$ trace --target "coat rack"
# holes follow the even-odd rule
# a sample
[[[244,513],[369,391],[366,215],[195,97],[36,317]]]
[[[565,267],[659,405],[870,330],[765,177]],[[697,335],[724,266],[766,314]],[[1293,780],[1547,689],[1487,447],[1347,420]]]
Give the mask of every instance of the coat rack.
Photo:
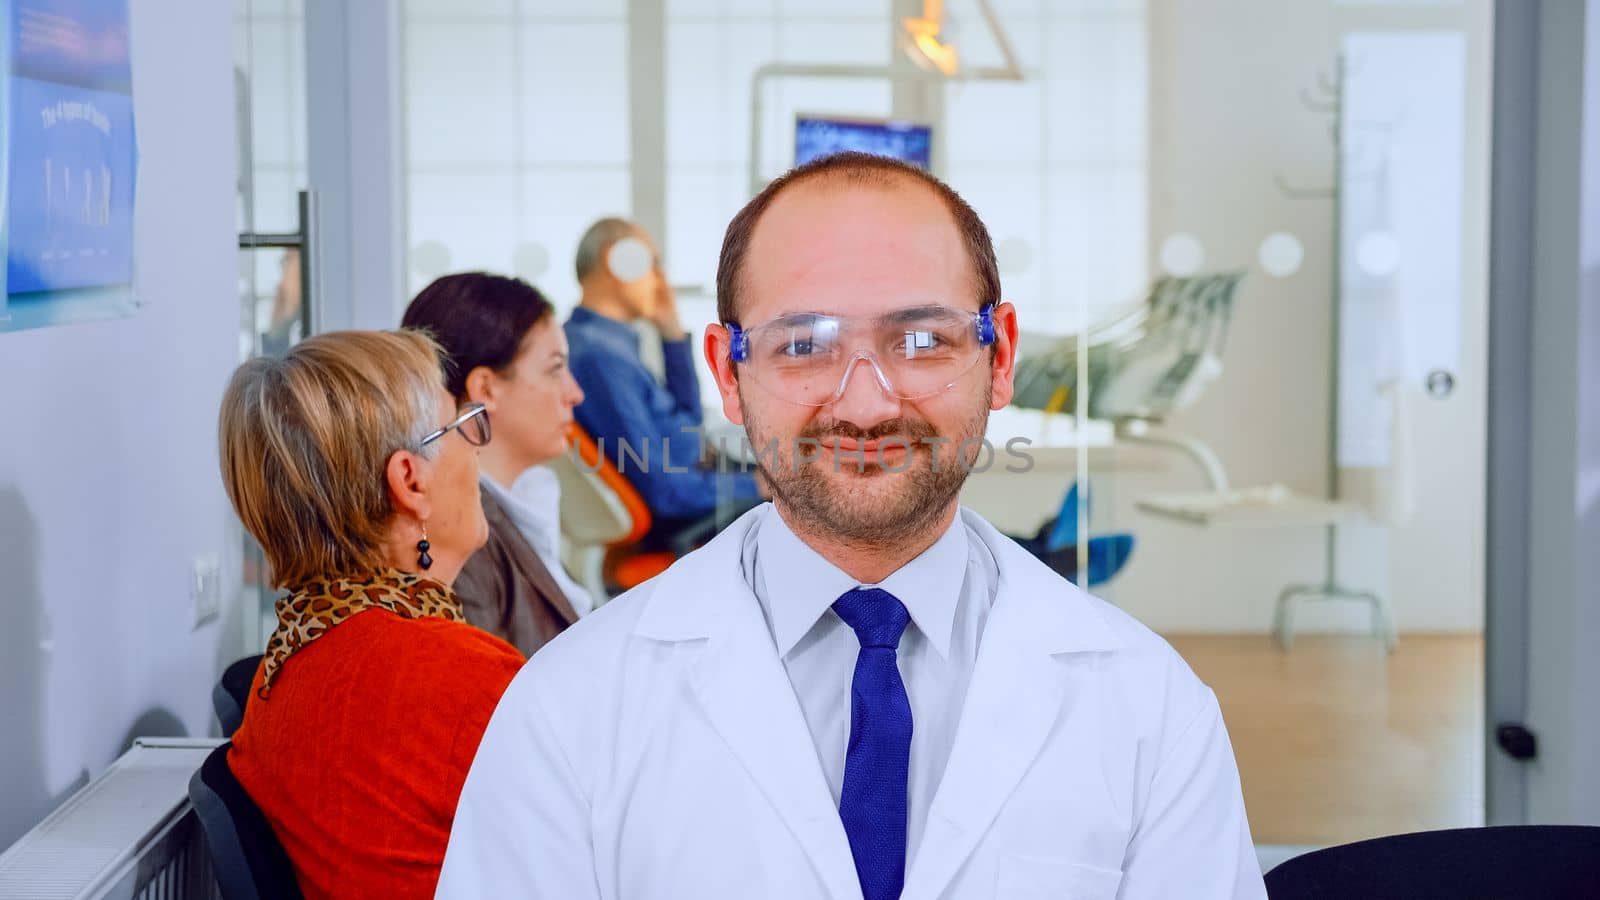
[[[1327,472],[1329,501],[1336,501],[1340,494],[1339,436],[1340,432],[1339,400],[1342,313],[1342,195],[1345,173],[1344,120],[1343,93],[1348,70],[1343,54],[1337,60],[1333,77],[1320,70],[1317,75],[1318,97],[1301,88],[1301,103],[1314,113],[1332,116],[1330,131],[1334,146],[1333,185],[1323,188],[1306,188],[1289,185],[1281,175],[1274,175],[1274,183],[1285,196],[1293,198],[1327,198],[1333,200],[1331,338]],[[1398,637],[1392,613],[1384,597],[1375,591],[1352,588],[1338,581],[1338,519],[1330,519],[1325,525],[1325,568],[1321,583],[1288,585],[1276,598],[1273,631],[1284,650],[1293,643],[1295,603],[1300,600],[1352,600],[1366,602],[1371,606],[1371,633],[1382,638],[1391,653],[1396,647]]]

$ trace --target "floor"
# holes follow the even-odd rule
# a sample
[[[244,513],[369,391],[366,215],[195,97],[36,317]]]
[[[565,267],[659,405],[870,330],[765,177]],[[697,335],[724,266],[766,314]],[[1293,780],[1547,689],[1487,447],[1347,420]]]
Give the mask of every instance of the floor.
[[[1405,634],[1391,656],[1379,642],[1364,636],[1301,636],[1287,652],[1266,635],[1165,635],[1218,696],[1239,764],[1254,840],[1259,844],[1325,846],[1387,834],[1483,824],[1483,643],[1480,635]]]

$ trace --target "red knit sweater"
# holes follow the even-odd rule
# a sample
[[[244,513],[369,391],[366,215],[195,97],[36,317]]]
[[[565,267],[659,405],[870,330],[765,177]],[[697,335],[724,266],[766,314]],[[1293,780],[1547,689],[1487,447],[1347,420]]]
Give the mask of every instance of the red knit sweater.
[[[351,617],[285,661],[266,700],[255,694],[262,681],[258,670],[240,730],[234,735],[228,763],[282,841],[306,897],[432,898],[462,785],[494,707],[524,660],[508,643],[472,627],[435,618],[404,619],[384,610],[370,609]]]

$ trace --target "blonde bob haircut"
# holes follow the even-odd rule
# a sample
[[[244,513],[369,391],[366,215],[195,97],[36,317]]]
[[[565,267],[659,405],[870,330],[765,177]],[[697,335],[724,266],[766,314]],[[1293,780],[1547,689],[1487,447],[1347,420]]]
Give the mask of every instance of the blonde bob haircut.
[[[295,345],[282,359],[253,359],[240,366],[230,381],[221,404],[219,431],[221,472],[228,496],[243,524],[264,549],[273,587],[293,589],[314,578],[360,576],[385,567],[384,540],[394,514],[385,478],[389,457],[401,449],[429,458],[434,448],[421,446],[422,438],[437,427],[443,380],[441,351],[429,337],[417,332],[348,331],[315,336]]]

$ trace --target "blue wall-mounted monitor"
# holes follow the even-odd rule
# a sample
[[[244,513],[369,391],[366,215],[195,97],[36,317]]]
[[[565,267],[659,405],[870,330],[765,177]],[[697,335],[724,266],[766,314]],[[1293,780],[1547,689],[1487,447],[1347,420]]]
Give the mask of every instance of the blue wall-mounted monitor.
[[[873,119],[802,114],[796,117],[795,140],[795,164],[800,165],[820,157],[844,151],[857,151],[893,158],[927,169],[931,169],[932,127],[924,124]]]

